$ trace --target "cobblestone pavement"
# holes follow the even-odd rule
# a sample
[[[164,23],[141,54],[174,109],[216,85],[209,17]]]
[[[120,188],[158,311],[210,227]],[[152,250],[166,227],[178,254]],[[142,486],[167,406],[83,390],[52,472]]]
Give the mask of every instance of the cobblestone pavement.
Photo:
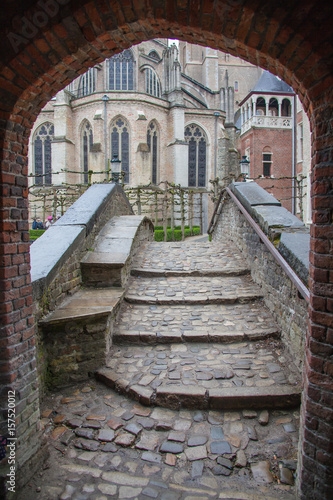
[[[44,401],[42,423],[50,451],[50,459],[18,496],[18,500],[70,500],[146,499],[174,500],[242,499],[246,500],[271,499],[290,500],[294,498],[293,478],[296,464],[299,417],[299,410],[263,411],[246,410],[229,412],[192,410],[175,411],[161,408],[147,408],[116,393],[96,381],[49,397]]]
[[[142,302],[149,303],[169,304],[184,303],[211,303],[233,303],[237,301],[242,303],[262,297],[261,289],[251,280],[250,276],[222,277],[155,277],[153,281],[151,278],[130,278],[128,290],[126,297],[131,303],[138,303]]]
[[[297,402],[288,394],[294,392],[299,400],[299,377],[286,350],[280,340],[278,328],[263,302],[260,289],[250,280],[246,263],[234,247],[191,241],[178,243],[149,243],[137,255],[130,284],[113,333],[113,346],[106,366],[100,368],[100,376],[111,388],[97,380],[47,397],[44,402],[42,423],[50,451],[49,463],[35,476],[20,495],[17,500],[106,500],[110,499],[207,500],[211,499],[266,500],[293,500],[299,421]],[[227,410],[229,403],[238,405],[236,411]],[[279,409],[285,403],[289,408]]]
[[[164,243],[153,242],[146,244],[142,251],[141,250],[133,264],[134,269],[162,271],[184,271],[188,272],[192,271],[211,272],[218,273],[219,270],[225,273],[232,271],[239,273],[248,271],[248,267],[242,256],[236,248],[216,243],[212,244],[208,242],[197,242],[186,241],[182,242]]]
[[[190,341],[227,341],[231,342],[248,338],[263,339],[267,336],[277,334],[278,328],[271,315],[260,300],[253,303],[237,304],[178,305],[174,306],[150,305],[131,305],[123,303],[119,320],[115,332],[114,339],[117,343],[126,341],[135,342],[141,341],[148,342],[172,342],[185,340]]]

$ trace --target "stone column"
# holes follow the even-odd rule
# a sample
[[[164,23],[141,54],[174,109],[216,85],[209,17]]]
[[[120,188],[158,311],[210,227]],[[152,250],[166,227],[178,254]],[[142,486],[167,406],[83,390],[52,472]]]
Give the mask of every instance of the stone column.
[[[78,169],[79,172],[79,168],[75,163],[75,151],[73,139],[72,122],[72,110],[69,99],[70,95],[65,89],[57,94],[56,102],[54,104],[54,138],[52,142],[52,170],[60,173],[53,176],[53,184],[57,185],[63,183],[68,182],[69,175],[61,171],[67,168],[71,170]],[[78,182],[79,178],[75,181]]]

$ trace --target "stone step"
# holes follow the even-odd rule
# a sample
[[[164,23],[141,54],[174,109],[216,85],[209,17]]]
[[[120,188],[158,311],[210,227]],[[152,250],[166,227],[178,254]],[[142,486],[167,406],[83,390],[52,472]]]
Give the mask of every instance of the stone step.
[[[114,344],[131,343],[146,343],[150,344],[184,342],[234,342],[246,340],[260,340],[273,336],[279,336],[279,329],[268,310],[260,299],[254,302],[242,304],[241,303],[227,304],[167,305],[132,305],[126,302],[122,304],[113,338]]]
[[[146,405],[156,405],[173,409],[186,408],[236,409],[257,408],[287,408],[300,404],[301,386],[298,372],[280,341],[266,341],[256,343],[244,342],[225,347],[215,343],[161,345],[157,347],[147,346],[114,346],[106,366],[96,372],[97,378],[114,389]]]
[[[240,302],[241,303],[250,302],[262,297],[261,288],[254,283],[249,275],[240,277],[223,277],[160,277],[152,279],[139,277],[130,279],[129,284],[128,291],[125,298],[128,302],[138,304],[159,304],[163,305],[184,304],[216,304]]]
[[[133,262],[132,271],[132,275],[149,276],[200,276],[239,275],[249,272],[249,267],[244,258],[237,248],[232,244],[227,244],[204,242],[188,242],[172,242],[168,243],[152,242],[148,243],[143,246]]]

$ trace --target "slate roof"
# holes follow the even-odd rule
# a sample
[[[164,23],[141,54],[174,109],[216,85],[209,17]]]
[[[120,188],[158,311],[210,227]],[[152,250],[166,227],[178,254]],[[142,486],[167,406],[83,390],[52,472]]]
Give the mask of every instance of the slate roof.
[[[283,81],[278,78],[269,72],[265,70],[262,74],[260,78],[255,86],[251,92],[254,93],[262,92],[277,93],[281,93],[285,94],[287,93],[294,94],[293,89]]]

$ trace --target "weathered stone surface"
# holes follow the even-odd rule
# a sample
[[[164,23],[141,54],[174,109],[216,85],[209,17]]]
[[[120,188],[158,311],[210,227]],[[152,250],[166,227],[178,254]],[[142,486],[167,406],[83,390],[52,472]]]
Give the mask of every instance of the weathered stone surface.
[[[178,454],[183,452],[184,448],[184,446],[180,443],[175,442],[171,441],[164,441],[160,447],[159,451],[163,453],[169,453]]]
[[[238,467],[246,467],[247,463],[247,458],[245,452],[242,450],[238,450],[236,456],[235,466]]]
[[[141,456],[142,460],[147,461],[153,463],[161,463],[161,455],[159,454],[146,451],[147,452],[143,452]]]
[[[226,453],[231,453],[231,448],[228,442],[226,441],[213,441],[210,446],[211,450],[211,453],[214,454],[222,455]]]
[[[267,410],[263,410],[260,414],[258,420],[259,424],[263,425],[264,426],[268,424],[269,418],[269,414]]]
[[[197,436],[192,436],[189,438],[187,443],[189,447],[193,447],[203,445],[207,443],[208,438],[205,436],[195,435]]]
[[[191,461],[199,460],[207,458],[207,450],[206,446],[202,445],[203,446],[198,446],[187,448],[185,449],[185,453],[188,460]]]
[[[109,442],[113,441],[115,434],[113,430],[103,429],[102,431],[101,429],[98,435],[98,440],[102,441]]]
[[[273,481],[273,477],[270,471],[269,463],[267,461],[263,461],[255,464],[251,464],[251,470],[254,480],[255,480],[260,483],[272,483]]]
[[[133,445],[135,441],[135,436],[129,433],[124,433],[126,432],[119,434],[115,439],[115,443],[120,446],[124,447],[128,447]]]
[[[292,471],[288,468],[281,466],[281,464],[280,463],[279,470],[279,474],[281,483],[291,485],[291,487],[294,483],[294,477]]]

